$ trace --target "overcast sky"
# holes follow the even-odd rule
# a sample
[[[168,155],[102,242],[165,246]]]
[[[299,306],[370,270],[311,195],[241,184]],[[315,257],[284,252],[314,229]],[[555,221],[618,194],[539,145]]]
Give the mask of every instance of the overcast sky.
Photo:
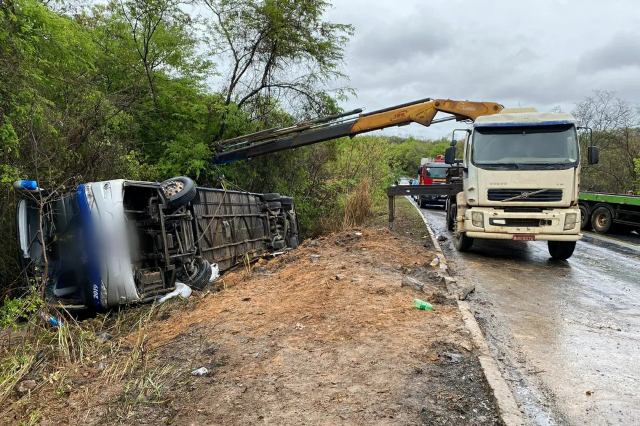
[[[507,107],[535,107],[544,112],[558,106],[570,113],[575,104],[596,89],[613,90],[621,97],[634,102],[640,102],[640,7],[637,0],[537,0],[533,1],[499,0],[429,0],[416,1],[364,0],[332,0],[333,8],[325,15],[328,21],[354,24],[355,34],[347,48],[345,72],[350,76],[350,85],[357,89],[358,97],[343,104],[345,110],[364,106],[369,111],[427,97],[499,102]],[[386,130],[383,134],[412,135],[439,138],[461,124],[442,123],[426,129],[417,124]]]

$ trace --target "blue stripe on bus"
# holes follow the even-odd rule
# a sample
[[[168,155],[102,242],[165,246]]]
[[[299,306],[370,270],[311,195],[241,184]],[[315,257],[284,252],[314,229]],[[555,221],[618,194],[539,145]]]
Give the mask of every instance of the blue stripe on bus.
[[[77,187],[78,202],[80,211],[80,215],[82,223],[82,229],[84,240],[84,244],[87,258],[93,303],[96,308],[102,308],[101,299],[101,285],[100,268],[95,248],[95,244],[93,232],[93,224],[85,190],[85,184],[82,184]]]

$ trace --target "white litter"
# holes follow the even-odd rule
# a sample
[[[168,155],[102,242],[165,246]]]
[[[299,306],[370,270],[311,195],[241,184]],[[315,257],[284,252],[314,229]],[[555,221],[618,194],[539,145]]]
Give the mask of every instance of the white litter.
[[[440,258],[438,255],[430,264],[431,265],[429,266],[436,267],[440,264]]]
[[[212,264],[211,267],[212,272],[211,275],[209,282],[212,282],[219,278],[220,274],[219,273],[219,268],[217,264]]]
[[[208,369],[205,367],[201,367],[197,369],[192,371],[191,374],[191,375],[196,376],[203,376],[207,374],[208,373]]]
[[[192,291],[190,287],[183,283],[175,281],[175,290],[158,299],[159,304],[164,302],[174,297],[181,296],[186,299],[191,295]]]
[[[360,237],[364,234],[361,232],[356,232],[353,234],[357,237]]]

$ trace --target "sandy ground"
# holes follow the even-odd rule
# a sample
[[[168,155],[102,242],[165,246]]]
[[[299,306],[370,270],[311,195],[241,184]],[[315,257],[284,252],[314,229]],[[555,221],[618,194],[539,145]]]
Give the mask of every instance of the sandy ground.
[[[454,303],[448,301],[433,269],[424,265],[434,257],[431,251],[416,244],[415,238],[395,236],[387,231],[366,231],[362,237],[355,237],[352,232],[309,242],[300,249],[255,268],[250,276],[232,275],[225,279],[226,290],[204,298],[193,312],[166,321],[150,331],[150,344],[158,347],[161,362],[184,366],[189,371],[204,366],[210,371],[205,377],[192,377],[168,391],[169,405],[142,409],[130,420],[130,424],[156,424],[160,422],[179,425],[230,424],[388,424],[407,425],[430,424],[496,424],[495,409]],[[400,285],[404,274],[417,278],[426,284],[424,293]],[[436,308],[435,312],[421,311],[412,307],[413,298],[429,299]]]

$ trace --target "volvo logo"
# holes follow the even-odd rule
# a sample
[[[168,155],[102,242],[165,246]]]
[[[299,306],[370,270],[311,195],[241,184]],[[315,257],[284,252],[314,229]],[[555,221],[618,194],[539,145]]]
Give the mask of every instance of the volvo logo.
[[[520,198],[526,199],[532,194],[529,192],[522,192],[520,196]]]

